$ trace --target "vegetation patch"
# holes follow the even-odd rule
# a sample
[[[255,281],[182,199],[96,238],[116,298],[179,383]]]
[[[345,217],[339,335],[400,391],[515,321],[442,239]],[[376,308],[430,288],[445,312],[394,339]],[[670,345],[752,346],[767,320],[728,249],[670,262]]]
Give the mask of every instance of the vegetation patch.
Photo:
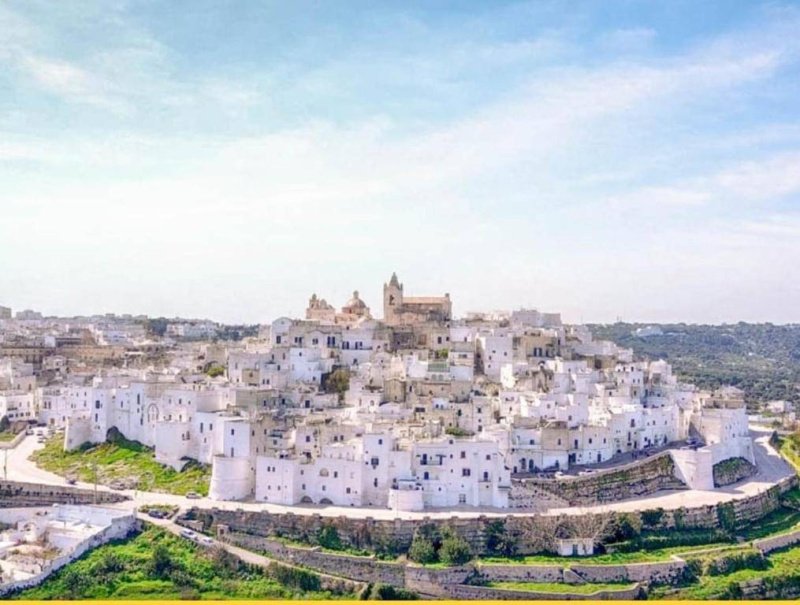
[[[153,450],[137,442],[118,436],[111,442],[94,445],[88,443],[73,451],[67,452],[63,450],[63,436],[57,435],[47,441],[44,447],[32,454],[31,459],[44,469],[62,476],[72,476],[84,482],[97,482],[104,485],[120,482],[129,488],[183,495],[192,491],[207,496],[211,471],[210,466],[191,461],[180,472],[156,462]]]
[[[151,526],[132,538],[107,544],[91,551],[54,574],[39,586],[19,592],[13,598],[30,600],[73,599],[138,599],[161,600],[188,599],[326,599],[352,595],[335,595],[319,590],[319,578],[309,572],[274,566],[267,570],[246,564],[221,548],[205,549],[156,527]]]
[[[637,358],[663,359],[669,362],[678,376],[702,389],[716,389],[730,384],[744,390],[746,403],[754,410],[760,407],[761,402],[773,400],[800,402],[800,390],[796,389],[800,381],[800,325],[751,324],[741,323],[724,325],[656,324],[619,323],[604,325],[589,325],[595,338],[611,340],[622,347],[632,348]],[[634,333],[638,329],[648,325],[658,326],[664,334],[642,338]]]
[[[800,547],[792,547],[787,549],[769,554],[761,562],[756,555],[737,556],[730,569],[721,569],[719,565],[709,566],[696,565],[697,575],[693,580],[678,588],[660,587],[653,590],[650,594],[650,598],[705,600],[712,599],[741,599],[743,595],[742,584],[755,584],[765,598],[770,591],[770,598],[792,598],[800,594]]]

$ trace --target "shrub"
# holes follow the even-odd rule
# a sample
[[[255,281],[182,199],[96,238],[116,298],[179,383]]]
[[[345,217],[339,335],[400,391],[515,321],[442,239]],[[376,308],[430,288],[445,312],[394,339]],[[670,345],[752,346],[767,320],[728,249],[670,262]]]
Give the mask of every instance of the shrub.
[[[447,565],[463,565],[472,559],[472,554],[468,543],[449,528],[444,536],[438,553],[440,561]]]
[[[768,567],[768,561],[759,551],[754,550],[743,552],[720,556],[709,561],[707,565],[706,573],[711,576],[724,575],[743,569],[763,570]]]
[[[153,549],[150,564],[150,571],[152,576],[156,579],[167,579],[173,567],[172,560],[169,550],[164,544],[157,544]]]
[[[417,600],[419,597],[414,593],[410,591],[385,584],[377,584],[369,591],[369,600],[390,600],[394,601],[401,600]]]
[[[645,527],[652,528],[658,527],[664,515],[664,511],[661,507],[656,509],[646,510],[641,513],[641,517],[642,523]]]
[[[445,429],[445,433],[451,436],[460,437],[466,437],[474,435],[473,432],[463,428],[456,426],[448,427]]]
[[[418,563],[425,564],[437,562],[437,553],[433,542],[428,536],[417,530],[412,540],[408,553],[410,559]]]
[[[220,376],[224,374],[226,370],[222,367],[217,365],[212,365],[206,372],[208,376],[212,378]]]
[[[317,534],[317,543],[324,548],[332,550],[343,550],[343,545],[337,530],[335,526],[331,525],[324,525],[319,530]]]
[[[632,539],[638,537],[641,533],[641,520],[637,517],[627,513],[624,513],[617,516],[612,535],[612,541],[619,542]]]

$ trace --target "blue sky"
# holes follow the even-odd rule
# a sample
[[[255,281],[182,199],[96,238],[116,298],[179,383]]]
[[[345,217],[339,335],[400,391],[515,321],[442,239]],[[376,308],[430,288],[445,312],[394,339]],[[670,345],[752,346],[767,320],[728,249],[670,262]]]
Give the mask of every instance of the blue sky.
[[[355,288],[379,316],[382,284],[396,270],[411,294],[452,293],[456,312],[528,306],[562,312],[569,321],[800,321],[800,2],[637,2],[338,2],[70,1],[8,0],[0,3],[0,304],[58,314],[122,312],[208,317],[225,321],[267,321],[280,314],[300,315],[312,291],[341,306]]]

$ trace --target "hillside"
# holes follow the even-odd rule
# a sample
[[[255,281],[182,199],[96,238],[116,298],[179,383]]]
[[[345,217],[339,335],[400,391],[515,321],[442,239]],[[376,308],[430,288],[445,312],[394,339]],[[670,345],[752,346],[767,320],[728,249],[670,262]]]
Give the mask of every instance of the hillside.
[[[611,340],[624,347],[632,348],[637,358],[664,359],[671,363],[676,373],[688,381],[708,389],[730,384],[743,389],[749,406],[753,407],[759,402],[780,399],[800,402],[800,325],[746,324],[718,325],[616,323],[607,325],[593,324],[589,326],[595,338]],[[663,334],[637,336],[635,330],[647,327],[659,328]]]

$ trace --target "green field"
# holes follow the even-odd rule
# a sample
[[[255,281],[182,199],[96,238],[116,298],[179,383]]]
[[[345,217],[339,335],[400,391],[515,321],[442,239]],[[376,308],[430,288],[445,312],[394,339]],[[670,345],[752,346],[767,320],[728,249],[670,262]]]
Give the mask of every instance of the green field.
[[[491,588],[536,592],[564,594],[593,594],[600,591],[616,591],[625,590],[633,587],[634,583],[592,583],[572,585],[573,584],[554,583],[516,582],[510,581],[501,581],[497,582],[490,582],[487,586]]]
[[[138,599],[157,600],[194,599],[311,599],[354,598],[353,595],[335,595],[319,590],[319,578],[307,572],[273,574],[261,568],[247,565],[220,549],[206,550],[154,526],[148,526],[143,532],[130,539],[105,545],[91,551],[73,563],[57,572],[38,587],[25,590],[12,597],[16,599],[40,600],[63,599]]]
[[[91,482],[95,481],[95,467],[98,483],[107,485],[115,481],[124,481],[143,490],[183,495],[191,491],[207,496],[210,477],[210,466],[190,462],[180,473],[155,461],[153,450],[139,443],[119,438],[113,443],[104,443],[96,445],[85,445],[76,450],[69,452],[63,451],[63,436],[55,436],[47,441],[44,448],[33,453],[31,459],[42,468],[63,476],[76,476],[80,481]]]

